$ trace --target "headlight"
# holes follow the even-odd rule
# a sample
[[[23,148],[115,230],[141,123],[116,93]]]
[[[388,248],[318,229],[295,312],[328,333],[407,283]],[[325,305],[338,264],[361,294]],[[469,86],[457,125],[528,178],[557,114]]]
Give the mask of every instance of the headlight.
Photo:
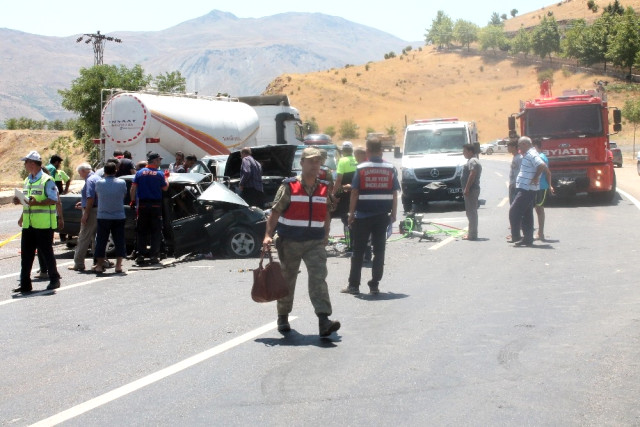
[[[416,177],[413,169],[409,168],[402,168],[402,178],[405,179],[416,179]]]

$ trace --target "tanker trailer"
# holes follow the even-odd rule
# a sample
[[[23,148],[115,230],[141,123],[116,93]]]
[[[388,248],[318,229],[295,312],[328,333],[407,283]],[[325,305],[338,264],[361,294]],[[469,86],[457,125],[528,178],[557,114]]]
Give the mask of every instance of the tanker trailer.
[[[104,144],[103,158],[111,156],[114,150],[130,150],[134,160],[145,160],[147,151],[154,151],[170,161],[177,150],[188,154],[194,154],[199,158],[208,155],[228,154],[245,146],[257,146],[256,135],[259,128],[259,117],[252,107],[233,98],[221,97],[211,98],[134,92],[121,92],[111,97],[103,108],[101,120],[101,140]]]

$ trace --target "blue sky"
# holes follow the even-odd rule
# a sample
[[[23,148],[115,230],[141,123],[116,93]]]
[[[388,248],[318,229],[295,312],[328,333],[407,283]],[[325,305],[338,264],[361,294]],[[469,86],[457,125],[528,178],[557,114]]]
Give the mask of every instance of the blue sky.
[[[53,36],[68,36],[81,33],[103,32],[161,30],[205,14],[214,9],[230,12],[241,18],[257,18],[285,12],[317,12],[337,16],[387,32],[407,41],[422,41],[425,28],[429,27],[439,8],[455,20],[460,18],[472,21],[481,26],[486,25],[492,12],[508,14],[514,7],[522,14],[555,3],[549,0],[495,0],[491,2],[481,2],[477,0],[452,0],[445,2],[434,2],[426,0],[400,0],[386,1],[360,0],[317,0],[313,1],[299,0],[237,0],[233,1],[203,0],[156,1],[140,0],[112,0],[100,2],[71,0],[7,0],[3,6],[0,15],[0,28],[8,28],[35,34]]]

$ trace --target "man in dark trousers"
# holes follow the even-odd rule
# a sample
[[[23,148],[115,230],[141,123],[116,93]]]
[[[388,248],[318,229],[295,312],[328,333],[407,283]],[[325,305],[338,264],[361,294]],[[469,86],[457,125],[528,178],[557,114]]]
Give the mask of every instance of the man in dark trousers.
[[[263,250],[267,250],[273,241],[274,232],[278,232],[275,244],[282,267],[282,272],[289,289],[289,295],[276,301],[278,316],[277,323],[279,332],[287,332],[291,330],[288,317],[293,307],[295,288],[301,261],[304,260],[308,274],[308,293],[319,321],[319,336],[328,336],[340,328],[340,322],[331,320],[332,308],[326,281],[327,273],[327,260],[326,247],[331,219],[328,206],[329,200],[329,189],[326,182],[317,178],[322,160],[320,151],[312,146],[303,150],[301,157],[301,176],[285,179],[277,192],[271,214],[268,219],[263,244]]]
[[[57,224],[56,204],[58,199],[58,193],[53,178],[49,175],[43,173],[41,157],[37,151],[32,151],[21,159],[28,174],[23,187],[24,200],[20,201],[16,196],[13,200],[14,204],[19,204],[23,202],[23,212],[17,224],[22,228],[21,247],[21,263],[20,286],[12,291],[25,294],[32,292],[31,271],[36,254],[36,250],[42,255],[46,264],[50,282],[46,289],[52,290],[60,287],[60,279],[53,250],[53,237]]]
[[[139,265],[145,263],[145,257],[149,258],[150,264],[158,264],[162,233],[162,203],[163,191],[168,190],[168,183],[163,172],[157,169],[163,160],[158,153],[150,152],[147,156],[147,166],[136,173],[130,192],[131,201],[136,200],[137,204],[137,248],[138,256],[135,261]]]
[[[344,293],[359,294],[359,290],[363,260],[367,241],[370,235],[373,248],[372,278],[368,283],[371,294],[375,295],[379,293],[379,283],[383,275],[387,227],[396,221],[397,205],[397,192],[400,188],[396,170],[393,165],[382,160],[382,147],[380,141],[367,141],[366,147],[368,161],[358,165],[352,184],[349,214],[349,224],[352,230],[353,250],[348,286],[340,291]]]
[[[262,166],[252,157],[252,153],[250,147],[246,147],[241,150],[242,165],[241,163],[241,176],[239,186],[242,198],[251,206],[255,206],[260,208],[264,208],[264,193],[262,179]]]

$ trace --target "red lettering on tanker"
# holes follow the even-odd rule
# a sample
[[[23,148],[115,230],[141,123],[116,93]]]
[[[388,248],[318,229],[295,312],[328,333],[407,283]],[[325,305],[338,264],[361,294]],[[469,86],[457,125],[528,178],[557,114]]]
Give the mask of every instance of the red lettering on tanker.
[[[392,173],[389,169],[383,168],[368,168],[363,170],[362,177],[362,188],[368,190],[375,190],[392,189]]]

